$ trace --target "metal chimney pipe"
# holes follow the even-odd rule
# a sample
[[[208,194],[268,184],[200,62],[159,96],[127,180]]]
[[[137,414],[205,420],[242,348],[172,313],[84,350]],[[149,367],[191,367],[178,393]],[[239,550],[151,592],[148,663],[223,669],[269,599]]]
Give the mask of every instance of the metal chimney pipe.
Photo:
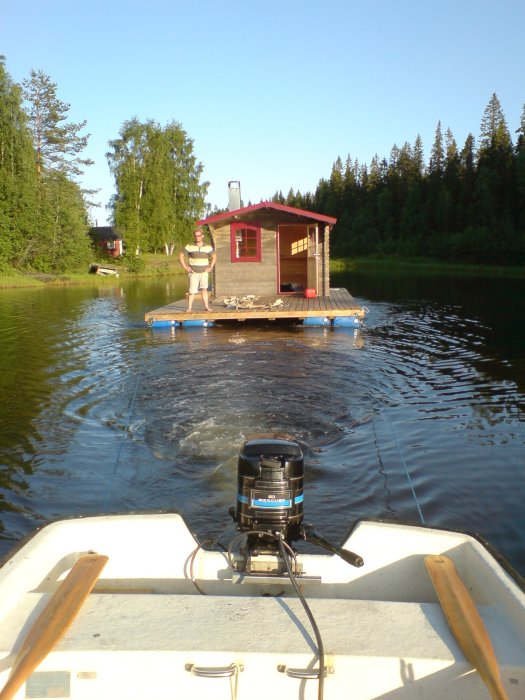
[[[229,189],[228,196],[228,205],[229,211],[235,210],[241,208],[241,200],[240,181],[228,181],[228,188]]]

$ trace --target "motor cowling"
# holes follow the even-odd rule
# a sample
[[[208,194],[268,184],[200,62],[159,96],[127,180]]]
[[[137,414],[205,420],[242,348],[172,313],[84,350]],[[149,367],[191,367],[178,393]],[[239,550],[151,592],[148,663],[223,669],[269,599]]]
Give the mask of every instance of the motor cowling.
[[[299,443],[292,439],[279,436],[254,436],[244,442],[238,458],[238,483],[236,507],[233,516],[240,532],[258,532],[258,542],[264,541],[271,547],[275,546],[275,536],[264,539],[264,533],[281,533],[287,542],[301,538],[303,511],[304,456]]]

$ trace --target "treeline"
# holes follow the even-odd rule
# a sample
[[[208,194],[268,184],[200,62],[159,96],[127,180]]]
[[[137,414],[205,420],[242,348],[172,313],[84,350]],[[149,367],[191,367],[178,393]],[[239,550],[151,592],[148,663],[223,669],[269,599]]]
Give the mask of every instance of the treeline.
[[[0,56],[0,273],[15,270],[57,273],[85,269],[94,252],[89,234],[89,209],[96,191],[82,189],[80,182],[85,168],[93,163],[81,155],[88,143],[89,134],[83,134],[87,122],[75,123],[68,121],[69,105],[57,99],[57,87],[45,73],[33,71],[19,86],[12,81],[5,68],[5,59]],[[194,223],[204,212],[208,183],[201,183],[202,167],[193,153],[193,143],[179,124],[173,122],[164,127],[152,121],[141,123],[134,119],[124,123],[118,138],[110,142],[107,156],[109,167],[115,178],[116,193],[109,205],[113,224],[123,231],[129,269],[140,268],[139,253],[163,250],[169,254],[189,237]]]
[[[274,195],[273,200],[337,217],[338,221],[332,234],[332,256],[372,255],[409,257],[420,256],[453,261],[506,264],[516,264],[525,262],[525,107],[513,142],[497,95],[493,94],[482,117],[479,143],[470,133],[460,150],[450,129],[443,134],[442,125],[438,123],[428,165],[424,164],[423,145],[419,135],[413,145],[393,146],[389,160],[374,157],[369,165],[362,165],[348,157],[345,162],[337,158],[328,179],[321,179],[314,194],[302,195],[291,190],[285,198],[280,192]]]

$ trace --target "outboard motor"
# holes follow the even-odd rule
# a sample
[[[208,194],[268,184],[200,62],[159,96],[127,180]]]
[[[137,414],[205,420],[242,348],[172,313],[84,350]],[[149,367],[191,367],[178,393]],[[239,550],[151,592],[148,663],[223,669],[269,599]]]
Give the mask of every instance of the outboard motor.
[[[346,561],[355,566],[362,566],[363,561],[360,556],[329,543],[309,526],[303,524],[303,501],[304,459],[301,447],[297,441],[287,435],[255,435],[245,441],[238,458],[238,482],[236,507],[230,509],[230,513],[237,525],[239,532],[247,535],[244,570],[251,571],[253,558],[261,554],[278,555],[280,538],[289,546],[293,540],[304,539],[342,557]]]
[[[275,533],[281,533],[287,543],[301,537],[301,527],[303,516],[303,499],[304,459],[300,445],[294,440],[279,436],[269,437],[262,436],[249,439],[244,443],[238,459],[238,485],[237,500],[234,519],[240,532],[248,532],[248,543],[251,548],[259,549],[262,545],[272,550],[278,549]],[[271,535],[265,538],[265,532]]]

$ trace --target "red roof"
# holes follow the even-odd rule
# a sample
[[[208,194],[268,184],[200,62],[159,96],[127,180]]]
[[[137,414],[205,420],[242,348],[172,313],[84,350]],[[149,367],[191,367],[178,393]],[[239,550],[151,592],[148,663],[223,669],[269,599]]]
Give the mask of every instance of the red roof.
[[[332,225],[336,223],[336,218],[297,208],[292,207],[272,202],[262,202],[257,204],[244,207],[236,210],[228,211],[205,218],[198,222],[199,225],[213,224],[220,222],[227,222],[230,218],[231,220],[242,219],[245,215],[248,219],[253,218],[253,214],[267,210],[284,213],[291,216],[291,218],[296,218],[317,221]]]

